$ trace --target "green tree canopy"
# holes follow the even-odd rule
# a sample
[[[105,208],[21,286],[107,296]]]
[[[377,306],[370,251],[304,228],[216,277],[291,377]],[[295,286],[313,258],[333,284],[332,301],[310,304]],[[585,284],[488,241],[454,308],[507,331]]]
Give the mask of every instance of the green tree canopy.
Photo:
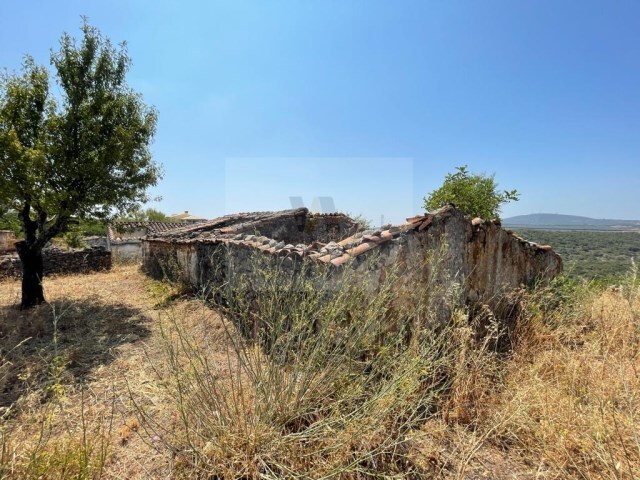
[[[456,168],[456,172],[447,175],[442,186],[429,194],[424,200],[424,208],[428,211],[434,210],[451,203],[458,208],[466,215],[470,217],[480,217],[484,219],[499,219],[500,207],[506,203],[519,200],[519,193],[515,190],[506,190],[500,191],[493,175],[489,176],[482,174],[473,174],[469,172],[466,165]]]
[[[126,212],[138,204],[148,201],[147,189],[156,184],[161,175],[159,167],[152,159],[149,147],[155,132],[157,115],[155,110],[145,105],[140,94],[128,87],[125,78],[131,64],[125,44],[115,46],[85,20],[81,28],[83,38],[78,42],[66,33],[61,37],[59,50],[50,55],[60,95],[55,97],[50,88],[49,71],[27,56],[19,74],[5,74],[0,82],[0,210],[17,212],[25,238],[17,247],[23,264],[23,308],[44,300],[40,283],[42,275],[42,248],[51,238],[67,230],[74,220],[92,218],[103,219]]]
[[[171,222],[179,221],[168,216],[163,212],[156,209],[150,208],[145,209],[147,210],[139,209],[131,212],[127,218],[132,220],[139,221]]]

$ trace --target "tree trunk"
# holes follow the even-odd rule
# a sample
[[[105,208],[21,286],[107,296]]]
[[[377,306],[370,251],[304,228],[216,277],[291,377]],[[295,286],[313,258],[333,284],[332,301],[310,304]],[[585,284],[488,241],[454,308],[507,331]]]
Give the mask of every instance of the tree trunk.
[[[16,248],[22,263],[23,272],[22,281],[22,297],[21,308],[26,309],[45,302],[42,283],[43,275],[43,262],[42,249],[28,245],[25,241],[16,242]]]

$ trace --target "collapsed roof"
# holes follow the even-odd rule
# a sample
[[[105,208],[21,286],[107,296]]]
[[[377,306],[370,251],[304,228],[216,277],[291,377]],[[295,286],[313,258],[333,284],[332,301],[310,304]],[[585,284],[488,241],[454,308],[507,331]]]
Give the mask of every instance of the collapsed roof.
[[[339,266],[358,256],[391,242],[398,244],[404,243],[409,235],[427,230],[433,223],[453,216],[464,218],[461,212],[451,205],[428,214],[407,218],[407,223],[396,226],[387,225],[381,228],[362,230],[356,221],[342,213],[324,214],[311,214],[306,207],[275,212],[245,212],[223,216],[213,220],[170,230],[151,232],[145,237],[149,241],[166,242],[179,244],[195,242],[249,247],[265,253],[281,256],[293,255]],[[475,234],[490,227],[506,234],[522,248],[534,252],[549,252],[561,262],[560,257],[547,245],[537,245],[501,228],[499,222],[476,219],[467,222]]]
[[[109,241],[114,242],[126,240],[141,240],[146,234],[155,234],[180,228],[185,226],[185,222],[170,222],[148,221],[117,221],[107,225],[107,234]]]

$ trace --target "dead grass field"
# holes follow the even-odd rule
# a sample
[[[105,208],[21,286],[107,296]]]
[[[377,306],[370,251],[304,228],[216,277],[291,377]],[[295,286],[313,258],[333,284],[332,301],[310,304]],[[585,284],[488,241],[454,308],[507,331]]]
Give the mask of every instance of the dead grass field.
[[[156,368],[162,368],[164,361],[158,330],[158,315],[169,308],[178,308],[185,325],[197,318],[198,325],[209,325],[211,332],[222,332],[221,317],[192,300],[180,301],[178,306],[160,307],[166,292],[145,278],[136,266],[124,266],[107,273],[52,278],[46,281],[46,295],[49,303],[29,312],[17,310],[20,290],[20,282],[6,281],[0,283],[0,410],[3,414],[3,433],[6,444],[0,477],[19,478],[95,478],[98,474],[105,478],[167,478],[171,471],[173,459],[160,442],[140,425],[134,400],[169,428],[174,420],[171,405],[156,386]],[[104,453],[104,469],[98,468]]]
[[[0,478],[198,478],[184,450],[176,450],[176,441],[185,437],[185,409],[170,388],[172,370],[166,344],[179,345],[180,337],[166,330],[167,317],[194,338],[195,352],[206,347],[207,372],[222,376],[238,374],[237,360],[229,356],[234,339],[221,315],[194,299],[173,297],[171,287],[149,280],[133,265],[104,273],[46,279],[45,285],[48,304],[26,313],[17,309],[20,282],[0,281],[0,403],[2,446]],[[454,331],[456,350],[448,369],[452,379],[447,392],[437,399],[437,411],[418,427],[406,432],[402,448],[414,467],[408,478],[508,479],[596,478],[625,479],[640,478],[640,289],[636,278],[618,292],[585,288],[573,290],[542,290],[525,298],[517,332],[512,332],[513,350],[507,356],[470,346],[465,328]],[[175,357],[176,364],[189,365],[190,357]],[[235,449],[249,449],[237,435]],[[233,465],[256,460],[234,458]],[[204,458],[212,447],[203,440]],[[396,468],[393,478],[405,478]]]

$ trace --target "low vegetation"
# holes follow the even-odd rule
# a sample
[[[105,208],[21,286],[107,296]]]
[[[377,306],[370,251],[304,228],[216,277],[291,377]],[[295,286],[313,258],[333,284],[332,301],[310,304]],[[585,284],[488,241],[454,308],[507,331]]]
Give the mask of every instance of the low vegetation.
[[[614,289],[563,277],[517,296],[520,312],[509,329],[502,329],[489,310],[476,311],[472,318],[458,299],[459,286],[447,279],[432,259],[429,289],[402,282],[391,271],[376,297],[367,296],[368,282],[344,282],[320,291],[305,279],[294,281],[275,272],[266,273],[252,289],[240,278],[232,291],[201,292],[200,299],[181,295],[175,285],[147,280],[134,266],[120,267],[109,273],[47,279],[45,285],[50,303],[27,313],[16,310],[21,286],[15,281],[0,282],[0,371],[2,416],[0,478],[590,478],[631,479],[640,476],[640,446],[638,417],[640,406],[640,280],[636,268]]]
[[[563,257],[566,274],[572,277],[614,283],[622,279],[630,269],[631,259],[640,260],[640,232],[611,232],[575,231],[519,230],[518,233],[526,239],[542,244],[549,244]]]

